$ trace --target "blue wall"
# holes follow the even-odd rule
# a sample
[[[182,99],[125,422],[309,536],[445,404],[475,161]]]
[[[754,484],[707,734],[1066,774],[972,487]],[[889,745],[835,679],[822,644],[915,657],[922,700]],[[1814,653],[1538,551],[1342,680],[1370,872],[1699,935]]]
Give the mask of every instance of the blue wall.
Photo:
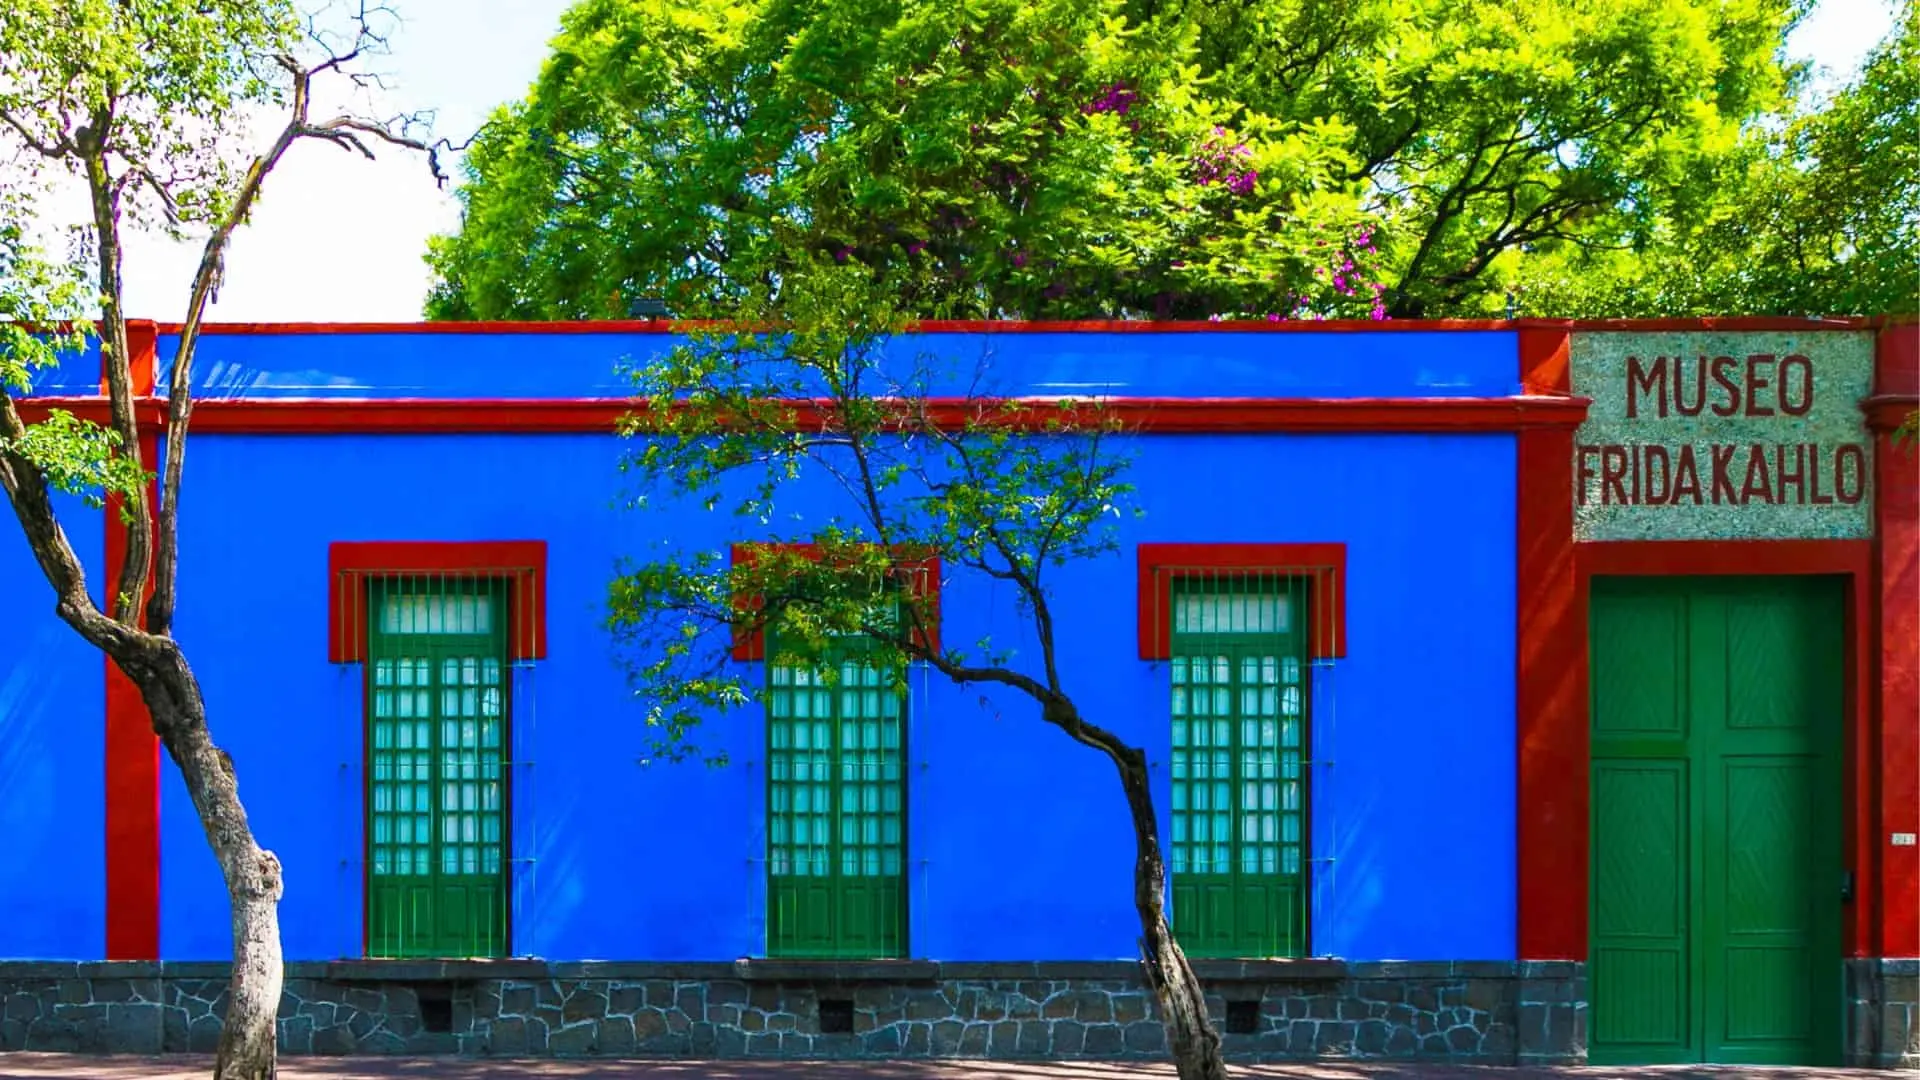
[[[886,353],[895,365],[914,365],[927,353],[946,357],[932,393],[961,393],[984,358],[995,371],[993,393],[1225,397],[1494,396],[1518,392],[1514,331],[1249,332],[1202,333],[1125,332],[924,334],[895,339]],[[639,363],[673,346],[671,335],[587,333],[411,333],[209,334],[197,348],[193,382],[196,396],[268,398],[564,398],[626,395],[632,387],[614,372],[615,362]],[[177,344],[173,337],[159,339],[160,383],[166,385]]]
[[[104,954],[105,922],[104,659],[54,614],[54,596],[4,498],[0,502],[0,600],[0,806],[0,840],[4,840],[7,856],[0,860],[0,958],[100,959]],[[100,569],[104,559],[104,515],[75,499],[58,497],[55,510],[87,573],[97,603],[101,595]]]
[[[201,437],[192,440],[192,496],[184,506],[180,638],[199,664],[216,737],[232,752],[256,831],[287,867],[283,928],[290,958],[355,955],[360,944],[361,724],[357,671],[327,663],[327,545],[334,540],[547,539],[549,655],[515,691],[515,951],[557,958],[726,959],[764,951],[762,724],[742,712],[701,733],[731,765],[642,765],[644,734],[599,625],[603,592],[617,555],[638,552],[663,518],[615,512],[617,440],[595,436]],[[1335,860],[1315,881],[1314,951],[1360,958],[1510,958],[1514,952],[1513,439],[1502,436],[1155,436],[1137,440],[1133,477],[1148,515],[1123,527],[1121,554],[1059,573],[1064,672],[1086,713],[1148,747],[1163,819],[1167,808],[1166,668],[1136,658],[1133,545],[1153,541],[1334,541],[1348,544],[1348,657],[1316,704],[1316,756],[1336,763],[1315,778],[1315,854]],[[1112,766],[1039,722],[1029,706],[916,675],[911,707],[909,843],[912,953],[938,959],[1132,957],[1131,840]],[[228,927],[219,876],[176,775],[169,769],[163,795],[162,955],[169,960],[225,957]],[[946,639],[1019,641],[1011,600],[964,578],[946,590]],[[1364,361],[1301,363],[1314,379],[1407,394],[1407,372],[1441,363],[1401,334],[1327,336],[1402,358],[1397,389]],[[1139,348],[1138,378],[1175,384],[1182,366],[1219,374],[1211,393],[1237,392],[1233,365],[1148,365],[1146,347],[1199,349],[1184,337],[1121,336]],[[676,544],[719,549],[736,535],[729,515],[673,517]],[[529,346],[530,338],[441,338],[471,347]],[[340,336],[307,346],[344,364]],[[1253,335],[1207,335],[1210,354]],[[1494,365],[1461,351],[1459,370]],[[1512,350],[1476,345],[1511,368]],[[1306,347],[1303,334],[1266,338]]]

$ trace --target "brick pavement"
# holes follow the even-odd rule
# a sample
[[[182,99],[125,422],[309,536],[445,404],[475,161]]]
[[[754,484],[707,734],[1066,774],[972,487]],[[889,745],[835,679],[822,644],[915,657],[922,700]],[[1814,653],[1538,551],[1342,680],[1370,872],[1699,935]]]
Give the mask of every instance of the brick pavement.
[[[700,1061],[503,1061],[457,1058],[381,1057],[322,1058],[301,1056],[281,1058],[281,1080],[1170,1080],[1174,1075],[1171,1065],[1093,1062],[923,1061],[808,1062]],[[1617,1077],[1664,1080],[1864,1080],[1920,1075],[1916,1072],[1828,1069],[1762,1069],[1724,1066],[1649,1068],[1507,1068],[1420,1062],[1332,1061],[1231,1067],[1232,1076],[1249,1080],[1602,1080]],[[0,1053],[0,1080],[202,1080],[210,1074],[211,1058],[181,1055],[158,1057],[91,1057],[52,1054]]]

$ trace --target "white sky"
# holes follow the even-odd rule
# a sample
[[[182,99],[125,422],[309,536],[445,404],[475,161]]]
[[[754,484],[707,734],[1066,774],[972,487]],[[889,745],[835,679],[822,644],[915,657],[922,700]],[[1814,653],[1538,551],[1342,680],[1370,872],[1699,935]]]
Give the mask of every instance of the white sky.
[[[227,259],[226,284],[208,317],[220,321],[411,321],[419,318],[429,279],[422,257],[428,236],[455,228],[458,206],[449,192],[438,191],[419,158],[394,148],[373,162],[324,144],[307,141],[291,150],[268,181],[252,223],[236,235]],[[435,108],[437,133],[461,141],[500,102],[520,97],[536,76],[567,0],[389,0],[403,19],[379,68],[390,74],[389,111]],[[1891,25],[1898,0],[1821,0],[1790,41],[1791,52],[1823,68],[1828,82],[1848,76]],[[169,321],[180,319],[199,248],[154,237],[130,239],[125,261],[127,308],[131,315]]]

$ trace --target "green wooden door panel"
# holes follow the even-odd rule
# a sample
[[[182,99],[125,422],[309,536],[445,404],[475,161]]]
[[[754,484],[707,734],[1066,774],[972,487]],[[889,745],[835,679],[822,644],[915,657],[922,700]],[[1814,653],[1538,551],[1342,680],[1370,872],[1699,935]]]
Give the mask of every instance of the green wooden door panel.
[[[1830,1064],[1838,1059],[1841,1010],[1840,925],[1843,598],[1832,578],[1597,579],[1592,600],[1593,695],[1592,1059],[1598,1063]]]
[[[1595,760],[1593,790],[1595,864],[1593,882],[1593,970],[1589,979],[1595,1043],[1631,1048],[1640,1059],[1680,1061],[1689,1058],[1692,1002],[1688,952],[1690,858],[1687,762],[1678,761]]]
[[[1685,738],[1687,705],[1687,674],[1675,660],[1686,652],[1686,597],[1656,593],[1621,595],[1593,605],[1591,678],[1594,689],[1593,732],[1596,740],[1635,736],[1651,738]]]

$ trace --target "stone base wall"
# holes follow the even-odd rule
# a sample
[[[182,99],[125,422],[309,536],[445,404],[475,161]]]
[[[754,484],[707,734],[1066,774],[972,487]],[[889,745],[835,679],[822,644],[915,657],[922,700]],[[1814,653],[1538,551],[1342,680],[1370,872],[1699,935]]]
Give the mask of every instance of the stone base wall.
[[[362,961],[288,964],[279,1028],[281,1050],[289,1054],[460,1054],[478,1056],[1115,1059],[1163,1057],[1166,1048],[1155,1007],[1134,963],[741,962],[716,964]],[[1566,962],[1359,963],[1299,961],[1195,962],[1231,1060],[1287,1060],[1320,1056],[1453,1059],[1493,1063],[1577,1062],[1585,1058],[1585,981],[1581,964]],[[225,965],[172,963],[0,963],[0,1050],[150,1053],[213,1050],[226,1006]]]
[[[1851,1066],[1899,1069],[1920,1069],[1920,959],[1891,959],[1869,958],[1846,961],[1847,1013],[1847,1064]]]

